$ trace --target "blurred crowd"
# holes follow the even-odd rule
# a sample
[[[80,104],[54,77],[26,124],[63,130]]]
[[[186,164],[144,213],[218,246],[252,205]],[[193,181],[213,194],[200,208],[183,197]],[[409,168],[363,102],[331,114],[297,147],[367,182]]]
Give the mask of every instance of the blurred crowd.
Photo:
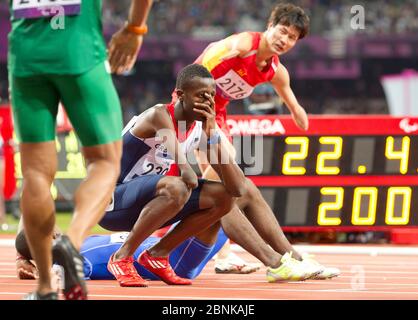
[[[364,81],[358,80],[355,91],[347,90],[348,86],[345,81],[303,81],[297,82],[292,86],[301,105],[311,114],[385,114],[389,113],[387,102],[383,94],[380,83],[370,84],[366,86]],[[115,84],[121,99],[124,121],[125,125],[133,116],[158,103],[170,103],[171,95],[175,82],[174,77],[163,82],[152,79],[146,80],[142,78],[134,80],[126,77],[114,77]],[[233,101],[228,108],[228,114],[289,114],[287,109],[269,84],[257,86],[254,92],[248,99]],[[7,83],[0,80],[0,104],[7,103],[7,90],[1,90],[2,87],[6,88]]]
[[[201,38],[223,37],[228,34],[248,30],[260,31],[264,29],[271,10],[279,1],[273,0],[161,0],[155,2],[149,19],[150,33],[157,35],[166,35],[169,30],[171,34],[190,35]],[[357,32],[369,34],[413,34],[418,32],[418,0],[369,0],[365,1],[351,0],[332,1],[328,0],[297,0],[291,2],[300,6],[307,12],[311,20],[311,34],[324,35],[343,35],[348,36]],[[130,0],[107,0],[103,2],[106,29],[112,30],[124,23]],[[356,30],[351,27],[351,18],[358,12],[351,9],[358,4],[364,8],[365,28]]]
[[[246,30],[264,30],[270,11],[280,1],[274,0],[155,0],[148,22],[151,36],[185,36],[208,40],[221,38],[229,34]],[[343,0],[338,1],[324,0],[296,0],[291,2],[303,7],[311,19],[311,34],[315,35],[345,37],[356,34],[399,36],[407,34],[418,35],[418,0],[369,0],[365,1]],[[374,79],[353,80],[349,82],[319,79],[306,81],[293,79],[292,86],[298,98],[310,114],[331,114],[340,113],[363,114],[387,113],[388,109],[385,97],[378,79],[381,73],[377,72],[373,77],[369,77]],[[168,102],[175,82],[173,65],[167,65],[165,74],[161,75],[161,66],[152,65],[152,60],[140,64],[141,68],[136,70],[134,75],[126,77],[113,77],[122,101],[125,122],[134,115],[159,102]],[[249,99],[232,103],[230,113],[271,113],[284,114],[288,112],[271,88],[261,87]],[[110,35],[126,21],[130,0],[104,0],[103,5],[104,34]],[[351,27],[350,21],[357,12],[351,10],[356,4],[364,7],[365,28],[356,30]],[[4,64],[0,69],[0,103],[7,102],[7,72]],[[371,72],[363,71],[369,76]]]

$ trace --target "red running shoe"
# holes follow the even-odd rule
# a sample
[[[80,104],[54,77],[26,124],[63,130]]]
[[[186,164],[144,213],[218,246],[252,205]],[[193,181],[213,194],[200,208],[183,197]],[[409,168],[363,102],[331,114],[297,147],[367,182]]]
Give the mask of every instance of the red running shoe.
[[[134,266],[134,260],[132,256],[122,259],[118,260],[114,260],[114,253],[110,258],[107,267],[108,271],[113,275],[119,283],[121,287],[147,287],[148,283],[140,276]]]
[[[174,271],[169,264],[168,257],[157,257],[151,256],[147,249],[138,257],[138,263],[140,264],[149,271],[161,279],[161,280],[170,285],[192,285],[192,280],[182,278],[176,275]]]

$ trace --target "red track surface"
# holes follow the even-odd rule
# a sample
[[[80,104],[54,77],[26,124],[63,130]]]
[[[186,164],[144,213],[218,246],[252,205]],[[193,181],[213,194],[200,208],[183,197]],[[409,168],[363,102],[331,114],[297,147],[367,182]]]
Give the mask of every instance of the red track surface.
[[[340,277],[330,280],[309,280],[304,282],[282,283],[268,283],[265,279],[265,268],[254,274],[246,275],[216,275],[213,270],[213,262],[209,263],[200,276],[194,281],[193,285],[184,287],[170,286],[158,281],[151,282],[149,288],[122,288],[114,281],[88,281],[89,299],[94,300],[130,300],[137,299],[168,300],[172,299],[181,300],[210,299],[288,299],[297,300],[353,299],[357,300],[370,299],[418,300],[418,256],[384,256],[328,254],[317,254],[316,259],[326,265],[339,267],[342,272]],[[32,291],[35,287],[35,281],[27,280],[18,280],[15,275],[14,248],[2,246],[0,250],[0,300],[20,300],[25,293]],[[238,254],[250,261],[255,261],[252,257],[245,253]]]

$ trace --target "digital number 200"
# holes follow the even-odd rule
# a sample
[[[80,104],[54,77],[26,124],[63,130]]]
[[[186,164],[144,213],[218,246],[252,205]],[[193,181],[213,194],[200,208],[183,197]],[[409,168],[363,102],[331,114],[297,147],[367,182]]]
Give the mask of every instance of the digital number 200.
[[[378,194],[378,189],[375,187],[358,187],[354,189],[351,221],[352,225],[364,226],[375,225],[376,213]],[[387,197],[385,215],[385,223],[388,225],[406,225],[409,223],[410,215],[411,195],[412,191],[410,187],[389,187],[387,193]],[[323,202],[319,205],[318,210],[317,223],[321,226],[336,226],[341,224],[341,218],[333,216],[329,216],[329,211],[337,211],[342,208],[344,199],[344,189],[341,187],[323,187],[320,191],[323,196],[335,196],[334,201]],[[395,198],[398,197],[402,199],[402,205],[401,214],[395,215]],[[368,197],[367,214],[362,217],[360,213],[362,200]]]

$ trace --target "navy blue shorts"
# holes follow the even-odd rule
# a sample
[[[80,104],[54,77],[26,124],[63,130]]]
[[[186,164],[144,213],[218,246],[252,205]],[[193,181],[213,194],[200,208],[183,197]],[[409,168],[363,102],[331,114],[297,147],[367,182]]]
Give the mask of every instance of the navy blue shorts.
[[[131,231],[145,205],[155,198],[156,186],[160,179],[164,177],[160,175],[146,175],[144,176],[139,176],[128,182],[116,186],[114,193],[113,202],[114,206],[112,211],[107,211],[99,224],[102,228],[112,231]],[[199,203],[200,193],[205,180],[199,178],[199,184],[197,188],[193,190],[189,199],[181,211],[174,217],[165,223],[162,227],[170,225],[185,218],[191,214],[200,210]]]

